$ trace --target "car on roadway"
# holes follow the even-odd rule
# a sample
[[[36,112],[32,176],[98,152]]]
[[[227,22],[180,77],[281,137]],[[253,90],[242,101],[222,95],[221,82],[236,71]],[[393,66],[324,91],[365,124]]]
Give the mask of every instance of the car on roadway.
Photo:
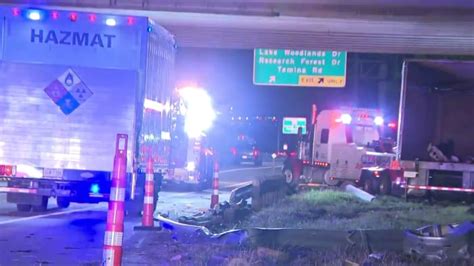
[[[256,166],[261,166],[262,164],[262,157],[261,152],[257,145],[253,142],[249,141],[239,141],[235,146],[231,148],[231,150],[232,160],[234,164],[239,165],[243,163],[252,163]]]

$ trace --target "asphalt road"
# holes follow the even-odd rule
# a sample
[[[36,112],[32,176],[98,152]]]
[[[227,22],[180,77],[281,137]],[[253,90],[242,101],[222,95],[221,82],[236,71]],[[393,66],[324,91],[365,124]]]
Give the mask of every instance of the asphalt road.
[[[13,265],[99,265],[101,261],[103,241],[106,219],[107,203],[93,204],[89,205],[81,204],[73,204],[67,209],[58,209],[53,199],[50,200],[49,211],[42,213],[17,213],[15,205],[6,203],[5,194],[0,194],[0,266]],[[207,190],[202,192],[180,191],[162,191],[159,200],[160,211],[174,218],[183,215],[189,215],[209,208],[211,191]],[[227,200],[231,189],[250,181],[257,176],[271,174],[281,171],[272,167],[272,163],[266,163],[261,167],[255,167],[251,165],[244,165],[222,170],[220,174],[220,182],[221,186],[220,201]],[[125,220],[125,241],[134,234],[133,227],[140,224],[141,218],[135,215],[128,215]]]

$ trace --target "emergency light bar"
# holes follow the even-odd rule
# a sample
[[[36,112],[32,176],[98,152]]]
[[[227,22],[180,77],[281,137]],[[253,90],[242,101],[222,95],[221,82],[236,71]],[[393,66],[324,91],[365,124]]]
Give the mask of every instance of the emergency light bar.
[[[352,115],[348,113],[344,113],[338,118],[336,120],[337,123],[341,123],[347,125],[351,124],[354,119],[356,120],[356,124],[362,123],[365,124],[369,123],[369,125],[371,121],[377,126],[383,126],[384,124],[384,119],[382,116],[378,115],[374,116],[370,115],[366,112],[362,112],[357,110],[352,112]]]

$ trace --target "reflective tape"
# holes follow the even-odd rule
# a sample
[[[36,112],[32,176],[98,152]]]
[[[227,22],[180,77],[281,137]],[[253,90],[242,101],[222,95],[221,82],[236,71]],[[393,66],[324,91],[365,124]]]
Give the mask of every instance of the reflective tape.
[[[0,188],[0,192],[7,192],[18,193],[31,194],[35,194],[37,193],[37,189],[33,189],[19,188],[1,187]]]
[[[153,204],[154,200],[155,199],[151,196],[145,196],[144,199],[144,204]]]
[[[123,233],[121,232],[106,231],[105,234],[104,241],[104,245],[109,246],[120,246],[121,248],[123,241]]]
[[[152,174],[146,174],[146,179],[144,180],[149,181],[154,181],[154,175]]]
[[[216,171],[214,174],[214,179],[218,179],[219,177],[219,175]]]
[[[408,185],[409,190],[410,189],[421,190],[429,190],[444,191],[463,192],[474,192],[474,189],[472,188],[462,188],[444,187],[429,186],[417,185]],[[405,185],[401,185],[402,189],[403,188],[407,187]]]
[[[107,266],[114,266],[115,258],[115,250],[111,249],[104,249],[103,252],[103,261],[102,265]]]
[[[124,201],[125,199],[125,189],[123,188],[119,188],[113,187],[111,188],[110,197],[110,201]]]
[[[303,184],[299,184],[299,186],[303,187],[307,186],[305,187],[327,187],[329,186],[325,184],[313,183],[307,183]]]
[[[219,191],[218,193],[218,189],[214,189],[213,191],[213,195],[218,195]]]
[[[404,171],[403,175],[404,175],[405,178],[416,178],[417,176],[417,172],[409,171]]]

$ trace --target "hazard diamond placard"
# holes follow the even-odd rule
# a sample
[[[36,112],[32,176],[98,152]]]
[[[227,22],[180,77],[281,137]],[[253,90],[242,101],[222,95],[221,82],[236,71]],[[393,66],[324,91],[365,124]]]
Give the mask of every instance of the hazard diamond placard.
[[[92,97],[93,93],[72,69],[68,69],[56,79],[49,84],[44,90],[45,92],[66,116],[70,114],[91,97]]]

